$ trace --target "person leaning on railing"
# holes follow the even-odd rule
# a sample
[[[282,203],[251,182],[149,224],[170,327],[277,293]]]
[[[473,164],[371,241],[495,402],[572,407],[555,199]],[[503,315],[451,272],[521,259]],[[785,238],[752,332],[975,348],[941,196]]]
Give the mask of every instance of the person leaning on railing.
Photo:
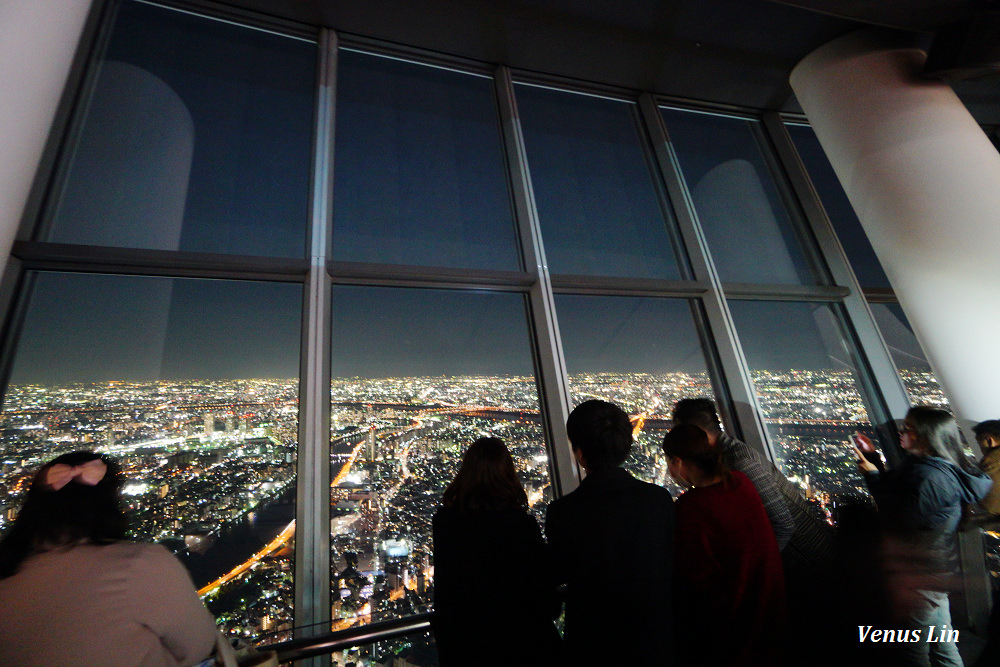
[[[115,667],[194,665],[209,656],[215,645],[215,622],[196,595],[192,582],[182,564],[160,545],[125,542],[127,522],[120,503],[121,478],[117,464],[107,456],[81,451],[62,455],[42,467],[34,477],[22,509],[0,545],[0,663],[7,667],[56,667],[84,665]]]

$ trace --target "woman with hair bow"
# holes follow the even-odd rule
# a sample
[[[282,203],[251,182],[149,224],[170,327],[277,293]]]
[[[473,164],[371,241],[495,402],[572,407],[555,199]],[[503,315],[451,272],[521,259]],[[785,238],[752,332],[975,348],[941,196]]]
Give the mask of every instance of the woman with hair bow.
[[[144,666],[194,665],[210,655],[215,645],[215,622],[199,600],[187,571],[163,546],[125,542],[127,521],[120,504],[121,480],[117,464],[107,456],[81,451],[63,455],[43,466],[35,476],[22,509],[0,545],[0,665],[57,667],[65,665]]]

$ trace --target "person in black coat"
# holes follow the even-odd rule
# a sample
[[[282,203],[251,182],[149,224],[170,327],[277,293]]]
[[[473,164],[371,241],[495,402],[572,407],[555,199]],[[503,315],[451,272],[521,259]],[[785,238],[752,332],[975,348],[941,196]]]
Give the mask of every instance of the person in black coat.
[[[591,399],[574,408],[567,422],[568,435],[577,461],[587,474],[576,490],[550,504],[545,527],[559,582],[566,583],[565,642],[571,665],[672,665],[672,575],[675,527],[673,500],[667,489],[638,480],[621,467],[633,443],[631,422],[625,412],[615,404]]]
[[[518,479],[511,455],[498,438],[479,438],[467,449],[459,472],[444,493],[442,506],[433,517],[435,576],[435,615],[433,623],[441,667],[519,665],[544,667],[561,664],[562,643],[553,623],[560,610],[548,552],[537,521],[528,513],[528,498]]]

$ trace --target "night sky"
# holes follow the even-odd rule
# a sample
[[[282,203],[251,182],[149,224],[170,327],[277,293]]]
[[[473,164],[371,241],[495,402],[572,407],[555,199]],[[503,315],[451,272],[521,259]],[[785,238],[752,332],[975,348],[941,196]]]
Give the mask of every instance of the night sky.
[[[22,331],[11,382],[53,384],[85,381],[268,378],[296,378],[299,365],[302,287],[296,284],[77,274],[39,273]],[[333,290],[332,374],[336,377],[380,377],[437,375],[532,375],[533,366],[525,296],[515,293],[339,286]],[[701,372],[706,368],[687,301],[675,299],[595,297],[559,295],[555,303],[569,372]],[[839,352],[828,307],[794,303],[735,302],[731,304],[752,369],[840,368],[847,356]]]
[[[87,381],[264,378],[293,378],[298,376],[302,286],[293,284],[76,274],[39,274],[22,331],[10,382],[52,384]]]
[[[130,65],[147,74],[147,79],[173,91],[194,122],[193,152],[187,188],[183,192],[183,223],[179,239],[170,244],[156,243],[146,246],[158,249],[299,258],[304,254],[309,213],[317,57],[316,44],[145,4],[127,2],[122,4],[105,59]],[[98,136],[84,126],[82,150],[74,159],[64,203],[55,215],[49,241],[117,245],[142,233],[147,221],[132,200],[151,198],[142,181],[143,174],[157,171],[168,157],[153,150],[161,134],[182,134],[177,122],[145,105],[148,87],[115,99],[118,106],[134,97],[134,107],[114,109],[121,117],[94,121]],[[107,229],[109,219],[124,228],[118,233]],[[122,210],[137,210],[133,218],[121,220]],[[119,147],[133,145],[140,149],[123,154]],[[166,197],[158,191],[152,200]],[[135,119],[131,115],[156,117]]]
[[[332,373],[334,377],[404,377],[428,375],[505,375],[530,376],[533,372],[524,296],[518,294],[396,288],[335,287],[333,297],[333,320]]]
[[[556,302],[564,354],[569,373],[610,372],[629,373],[706,372],[705,358],[693,322],[691,308],[687,301],[678,299],[601,297],[557,295]]]

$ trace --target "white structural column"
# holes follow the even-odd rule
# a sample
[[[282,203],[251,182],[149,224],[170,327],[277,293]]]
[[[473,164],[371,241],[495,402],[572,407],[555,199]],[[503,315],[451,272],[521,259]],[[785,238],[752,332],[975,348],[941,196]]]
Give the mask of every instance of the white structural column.
[[[0,128],[0,262],[6,261],[16,234],[25,203],[55,115],[92,2],[88,0],[0,0]]]
[[[879,31],[854,33],[823,46],[803,59],[791,74],[791,84],[859,218],[922,345],[958,416],[973,421],[1000,417],[1000,192],[1000,156],[950,87],[918,76],[926,56],[922,51],[887,44]]]

